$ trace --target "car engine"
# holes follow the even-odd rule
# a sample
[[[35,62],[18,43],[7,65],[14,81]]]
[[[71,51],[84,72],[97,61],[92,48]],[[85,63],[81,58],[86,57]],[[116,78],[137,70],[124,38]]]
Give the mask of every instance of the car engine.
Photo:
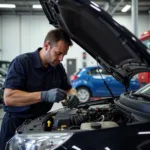
[[[106,128],[115,127],[129,123],[134,122],[134,120],[129,116],[118,109],[114,103],[106,103],[102,102],[101,104],[93,105],[94,101],[93,103],[87,106],[87,105],[88,104],[79,106],[79,108],[70,109],[66,108],[63,108],[56,111],[50,112],[33,120],[26,120],[23,125],[18,128],[17,132],[20,133],[28,132],[47,131],[53,131],[72,130],[92,130]]]

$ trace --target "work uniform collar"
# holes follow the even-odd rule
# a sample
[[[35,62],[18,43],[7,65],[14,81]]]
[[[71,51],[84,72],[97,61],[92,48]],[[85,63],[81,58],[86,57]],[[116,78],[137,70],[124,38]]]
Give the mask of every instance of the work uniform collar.
[[[33,64],[35,68],[42,68],[48,70],[46,69],[51,70],[55,68],[56,67],[54,67],[50,65],[49,64],[48,68],[45,68],[42,64],[39,53],[40,49],[41,50],[43,49],[40,47],[34,52],[33,53],[33,57],[32,58]]]

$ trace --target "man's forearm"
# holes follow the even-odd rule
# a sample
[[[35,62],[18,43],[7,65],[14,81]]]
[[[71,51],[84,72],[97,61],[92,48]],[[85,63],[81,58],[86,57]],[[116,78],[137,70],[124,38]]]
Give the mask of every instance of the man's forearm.
[[[5,89],[4,94],[4,102],[6,106],[25,106],[33,104],[38,103],[40,102],[40,98],[41,92],[30,92],[32,93],[26,92],[19,90]]]

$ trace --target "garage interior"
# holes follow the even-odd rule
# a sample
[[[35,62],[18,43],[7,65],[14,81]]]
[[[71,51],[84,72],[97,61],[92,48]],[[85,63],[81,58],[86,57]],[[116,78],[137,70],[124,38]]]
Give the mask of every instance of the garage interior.
[[[43,47],[43,40],[48,31],[55,28],[51,25],[50,25],[46,17],[38,0],[0,0],[0,59],[2,61],[7,61],[11,62],[15,57],[21,54],[34,51],[39,47]],[[133,33],[140,40],[143,34],[150,30],[150,0],[93,0],[94,3],[98,5],[104,10],[110,14],[113,18],[113,19]],[[74,42],[73,41],[73,45],[67,55],[63,59],[62,63],[67,73],[70,80],[71,80],[75,73],[79,72],[80,68],[91,66],[97,66],[97,61],[90,56],[87,52]],[[1,103],[0,106],[0,125],[3,118],[4,112]],[[52,111],[62,107],[61,102],[53,106]],[[5,8],[4,5],[2,7],[1,4],[11,4],[10,8]],[[129,8],[126,10],[122,10],[126,6]],[[105,44],[109,44],[109,39]],[[149,43],[148,48],[150,48],[150,41]],[[96,96],[93,100],[97,100]]]
[[[1,0],[1,4],[11,4],[15,5],[15,8],[0,8],[0,60],[7,60],[11,61],[16,55],[21,54],[28,51],[32,51],[41,46],[43,41],[42,42],[42,37],[45,35],[47,30],[53,29],[53,26],[49,25],[48,21],[41,8],[33,8],[33,5],[39,5],[39,1],[18,0],[14,1],[10,0]],[[141,34],[148,30],[150,27],[150,2],[147,0],[132,1],[124,0],[119,1],[115,0],[103,0],[99,1],[93,1],[96,3],[102,8],[110,14],[111,14],[116,21],[124,26],[132,32],[140,39]],[[72,46],[72,53],[70,53],[64,58],[63,63],[64,66],[67,70],[67,59],[76,59],[76,64],[73,69],[71,73],[76,71],[84,65],[82,59],[82,53],[85,51],[77,45]],[[86,60],[86,65],[88,66],[92,65],[96,65],[96,62],[88,54]],[[127,5],[132,6],[127,12],[121,12],[122,8]],[[76,53],[76,49],[79,49],[79,53]],[[9,44],[6,42],[9,40]],[[10,34],[12,36],[7,36]],[[76,56],[76,58],[74,57],[71,56]],[[10,50],[10,46],[12,50]]]

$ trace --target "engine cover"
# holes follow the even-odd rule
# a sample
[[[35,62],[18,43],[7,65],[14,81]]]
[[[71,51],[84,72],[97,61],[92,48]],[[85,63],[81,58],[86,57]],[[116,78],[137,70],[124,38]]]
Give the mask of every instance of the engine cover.
[[[79,114],[77,111],[79,110],[75,109],[70,109],[66,110],[62,110],[57,113],[54,119],[53,124],[53,129],[55,130],[65,128],[69,128],[73,126],[75,127],[76,125],[76,129],[78,127],[80,128],[81,123],[82,123],[88,120],[88,116],[87,115]]]
[[[61,128],[62,126],[65,127],[66,126],[67,127],[71,126],[71,123],[70,118],[75,115],[76,115],[77,111],[77,109],[64,109],[62,110],[61,110],[55,115],[53,127],[55,129]]]

